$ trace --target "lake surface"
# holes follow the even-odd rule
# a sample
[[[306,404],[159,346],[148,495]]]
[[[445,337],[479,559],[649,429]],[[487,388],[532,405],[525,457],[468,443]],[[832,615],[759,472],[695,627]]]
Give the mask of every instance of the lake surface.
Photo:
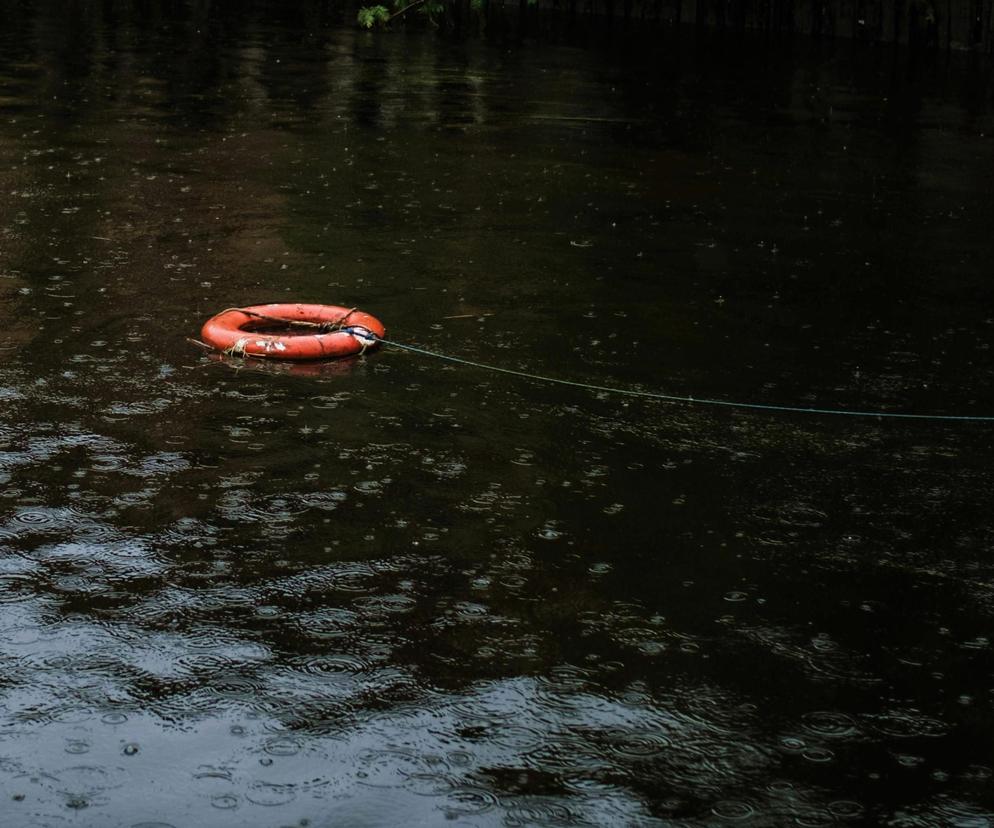
[[[990,260],[994,205],[994,136],[990,64],[864,47],[659,37],[649,45],[577,34],[550,42],[457,41],[435,32],[362,33],[318,4],[222,4],[0,3],[0,823],[19,826],[802,825],[994,825],[993,424],[806,415],[681,404],[548,384],[442,361],[389,346],[354,360],[306,367],[213,358],[187,342],[213,312],[246,304],[300,300],[360,307],[385,321],[391,339],[471,361],[598,386],[762,404],[955,415],[994,415],[994,288]]]

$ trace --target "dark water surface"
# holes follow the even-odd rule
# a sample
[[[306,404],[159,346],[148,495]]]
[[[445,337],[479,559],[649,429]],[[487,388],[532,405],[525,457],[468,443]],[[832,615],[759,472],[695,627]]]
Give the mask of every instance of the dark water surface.
[[[654,402],[535,383],[386,349],[354,361],[299,369],[212,360],[186,342],[210,314],[236,304],[297,300],[359,306],[383,319],[395,339],[475,360],[595,384],[756,402],[992,415],[994,134],[988,69],[963,58],[916,64],[904,52],[657,42],[655,48],[454,42],[434,33],[361,34],[307,2],[291,15],[256,4],[225,15],[200,4],[2,3],[0,80],[0,823],[13,826],[750,825],[994,825],[992,426],[764,414]]]

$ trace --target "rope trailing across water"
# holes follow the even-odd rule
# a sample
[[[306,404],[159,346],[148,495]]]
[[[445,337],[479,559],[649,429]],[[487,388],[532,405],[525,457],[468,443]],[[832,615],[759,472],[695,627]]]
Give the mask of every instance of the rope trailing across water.
[[[453,363],[488,371],[501,373],[541,382],[561,385],[593,391],[688,404],[774,412],[906,420],[960,422],[994,422],[994,415],[954,415],[927,413],[908,413],[783,405],[704,398],[644,391],[599,385],[540,375],[465,359],[386,339],[377,339],[380,343],[411,352]]]

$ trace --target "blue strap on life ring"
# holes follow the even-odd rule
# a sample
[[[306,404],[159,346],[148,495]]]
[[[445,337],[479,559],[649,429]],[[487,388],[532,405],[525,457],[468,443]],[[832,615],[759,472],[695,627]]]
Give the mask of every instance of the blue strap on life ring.
[[[358,340],[362,344],[363,350],[374,345],[378,342],[378,338],[376,334],[363,326],[348,326],[340,329],[341,331],[349,334]]]

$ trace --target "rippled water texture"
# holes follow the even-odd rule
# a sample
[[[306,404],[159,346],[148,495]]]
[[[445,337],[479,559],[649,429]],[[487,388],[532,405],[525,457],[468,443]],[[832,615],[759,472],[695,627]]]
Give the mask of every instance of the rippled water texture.
[[[232,305],[295,300],[358,306],[382,318],[394,339],[485,363],[601,385],[770,403],[994,415],[990,249],[994,160],[990,67],[960,55],[931,62],[900,51],[797,43],[790,49],[664,35],[648,44],[456,41],[432,32],[361,33],[317,3],[243,3],[5,3],[0,58],[0,823],[13,826],[748,825],[991,825],[994,819],[992,426],[776,415],[663,403],[536,383],[387,348],[344,363],[298,366],[210,358],[187,342],[209,315]]]

